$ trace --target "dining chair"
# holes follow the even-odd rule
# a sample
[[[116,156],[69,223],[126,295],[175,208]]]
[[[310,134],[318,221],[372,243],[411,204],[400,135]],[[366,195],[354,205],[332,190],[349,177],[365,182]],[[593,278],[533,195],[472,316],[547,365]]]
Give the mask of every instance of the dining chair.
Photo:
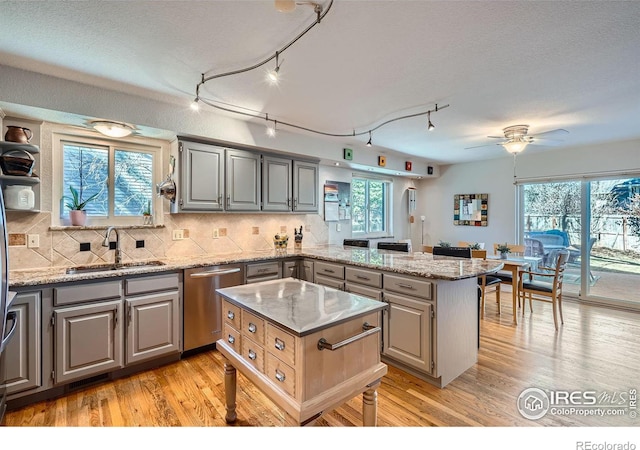
[[[510,250],[510,254],[517,256],[524,256],[525,251],[526,249],[524,245],[514,244],[507,244]],[[507,284],[511,284],[513,279],[511,272],[499,271],[494,275],[501,279],[503,283]],[[499,255],[498,247],[505,244],[498,243],[494,243],[493,246],[494,251],[494,255]]]
[[[428,246],[424,245],[422,248],[422,251],[425,253],[433,253],[433,246]]]
[[[524,301],[528,296],[531,314],[533,312],[532,305],[532,300],[544,301],[552,304],[553,314],[555,329],[558,330],[558,323],[557,316],[559,312],[561,322],[563,325],[562,302],[563,277],[569,255],[569,250],[560,250],[556,252],[555,267],[539,267],[539,269],[554,271],[551,273],[546,273],[530,271],[521,271],[519,274],[519,295],[522,301],[524,315]],[[548,281],[541,281],[535,277],[541,277]]]
[[[484,318],[485,300],[486,294],[492,291],[496,293],[496,299],[498,310],[498,315],[501,315],[500,296],[501,279],[493,275],[483,275],[478,278],[478,285],[481,290],[481,318]],[[472,249],[471,254],[473,258],[478,258],[486,260],[487,250],[478,250]]]

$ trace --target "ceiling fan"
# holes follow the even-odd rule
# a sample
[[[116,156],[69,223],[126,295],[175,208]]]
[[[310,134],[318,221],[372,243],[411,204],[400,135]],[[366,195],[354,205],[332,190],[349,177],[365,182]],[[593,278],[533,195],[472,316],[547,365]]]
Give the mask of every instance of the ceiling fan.
[[[533,135],[528,134],[529,125],[513,125],[503,129],[504,136],[487,136],[490,138],[501,139],[504,141],[494,144],[488,144],[465,148],[470,149],[496,145],[502,145],[509,153],[516,154],[522,152],[528,144],[536,145],[537,141],[559,142],[560,140],[554,138],[568,133],[568,131],[563,129],[555,129]]]

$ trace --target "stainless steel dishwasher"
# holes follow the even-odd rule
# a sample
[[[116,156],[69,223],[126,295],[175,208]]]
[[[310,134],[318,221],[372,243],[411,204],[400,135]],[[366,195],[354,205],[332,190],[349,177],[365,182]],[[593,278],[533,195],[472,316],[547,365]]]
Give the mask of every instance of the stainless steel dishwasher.
[[[216,289],[244,284],[244,266],[240,264],[229,264],[189,269],[185,270],[183,308],[183,335],[184,351],[192,350],[197,348],[213,344],[222,336],[222,312],[221,297],[216,293]]]

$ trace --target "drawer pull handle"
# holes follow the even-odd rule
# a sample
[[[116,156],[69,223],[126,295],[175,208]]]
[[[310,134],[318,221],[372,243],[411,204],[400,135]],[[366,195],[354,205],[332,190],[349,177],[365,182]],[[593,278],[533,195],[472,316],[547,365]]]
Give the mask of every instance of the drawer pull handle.
[[[275,338],[275,345],[274,345],[277,350],[284,351],[285,347],[285,342],[278,338]]]
[[[209,278],[216,277],[222,275],[231,274],[240,272],[240,268],[231,268],[233,269],[228,269],[216,270],[201,272],[192,273],[190,276],[192,278]]]
[[[415,289],[412,285],[403,283],[398,283],[397,285],[402,288],[410,289],[411,290],[415,290]]]
[[[332,269],[323,269],[324,272],[329,273],[334,273],[336,272]]]
[[[284,382],[286,378],[285,374],[281,372],[276,369],[275,373],[275,377],[278,381],[283,382]]]
[[[252,333],[255,333],[257,329],[256,325],[252,323],[249,323],[248,327],[248,331]]]
[[[270,269],[266,268],[261,268],[263,269],[258,269],[257,272],[260,273],[265,273],[269,272]]]
[[[370,279],[369,277],[361,275],[356,275],[357,280],[358,279],[365,280],[369,281]]]
[[[228,341],[230,344],[234,344],[235,342],[235,338],[231,335],[228,336]]]
[[[317,344],[317,347],[319,351],[326,349],[333,351],[354,342],[373,334],[381,331],[380,327],[374,326],[369,324],[366,322],[362,325],[363,332],[339,342],[334,344],[329,343],[323,338],[320,339]]]
[[[228,319],[233,320],[235,317],[235,315],[233,311],[228,311],[227,316]]]
[[[257,356],[255,352],[253,350],[249,350],[248,353],[248,358],[252,360],[256,360]]]

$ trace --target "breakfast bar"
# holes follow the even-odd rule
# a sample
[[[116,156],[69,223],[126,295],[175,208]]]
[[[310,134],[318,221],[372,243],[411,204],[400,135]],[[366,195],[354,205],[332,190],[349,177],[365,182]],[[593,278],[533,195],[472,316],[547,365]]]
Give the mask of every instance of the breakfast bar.
[[[381,311],[388,307],[385,303],[331,288],[291,278],[286,278],[233,287],[218,289],[223,298],[224,333],[215,346],[226,357],[225,372],[226,419],[229,424],[236,420],[236,368],[240,372],[292,418],[295,423],[302,425],[313,423],[324,412],[330,410],[359,394],[363,393],[363,426],[375,426],[377,421],[377,388],[388,367],[380,361],[381,335]]]

